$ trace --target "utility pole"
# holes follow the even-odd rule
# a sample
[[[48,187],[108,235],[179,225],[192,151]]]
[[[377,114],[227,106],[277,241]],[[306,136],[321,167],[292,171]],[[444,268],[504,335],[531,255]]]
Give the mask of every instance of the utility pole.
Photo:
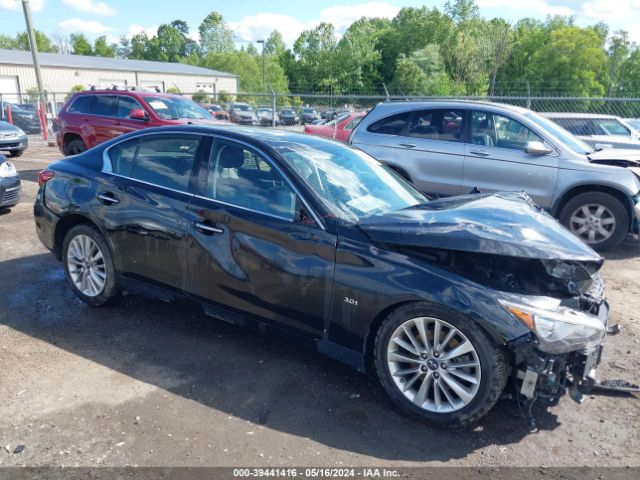
[[[262,75],[263,91],[267,92],[266,91],[265,70],[265,40],[259,40],[256,42],[262,44]]]
[[[41,105],[45,101],[44,94],[44,89],[38,55],[37,45],[30,12],[29,0],[22,0],[22,4],[26,23],[28,37],[31,49],[33,60],[36,76],[39,97]]]

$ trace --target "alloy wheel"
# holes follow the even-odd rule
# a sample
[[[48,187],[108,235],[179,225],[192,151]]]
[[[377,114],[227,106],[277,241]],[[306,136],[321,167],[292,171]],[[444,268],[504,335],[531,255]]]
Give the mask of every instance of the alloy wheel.
[[[605,206],[598,204],[586,204],[577,208],[571,215],[569,222],[571,232],[588,244],[593,244],[602,242],[608,240],[614,233],[616,226],[616,221],[612,212]]]
[[[67,251],[67,265],[69,274],[74,285],[80,292],[89,297],[94,297],[100,294],[105,288],[107,274],[103,254],[96,242],[88,236],[80,234],[74,237],[69,244]]]
[[[447,413],[459,410],[466,406],[476,397],[481,381],[481,366],[477,352],[473,344],[462,332],[452,325],[440,319],[429,317],[419,317],[408,320],[400,325],[392,334],[387,347],[387,364],[394,382],[401,393],[418,407],[430,412],[439,413]]]

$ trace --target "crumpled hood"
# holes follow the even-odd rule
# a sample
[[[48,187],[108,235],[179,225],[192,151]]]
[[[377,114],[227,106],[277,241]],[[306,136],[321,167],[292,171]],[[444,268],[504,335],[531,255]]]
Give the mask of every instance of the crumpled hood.
[[[640,166],[640,150],[635,149],[620,149],[612,148],[610,149],[605,149],[591,153],[588,157],[590,161],[598,163],[602,161],[612,161],[619,160],[631,163],[634,166]]]
[[[602,263],[602,258],[593,250],[572,234],[551,216],[535,205],[525,193],[506,192],[494,194],[469,195],[431,201],[426,204],[392,213],[364,218],[358,226],[375,242],[400,246],[423,247],[548,260],[570,260]]]

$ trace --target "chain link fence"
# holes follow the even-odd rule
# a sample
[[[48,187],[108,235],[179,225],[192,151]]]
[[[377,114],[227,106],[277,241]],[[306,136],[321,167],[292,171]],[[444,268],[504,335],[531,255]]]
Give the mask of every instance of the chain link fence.
[[[340,94],[280,93],[272,92],[264,93],[206,94],[202,92],[182,93],[182,95],[195,100],[213,113],[217,111],[228,112],[219,115],[222,119],[228,115],[231,105],[236,102],[248,103],[254,111],[261,114],[256,116],[257,122],[265,126],[276,124],[277,126],[294,124],[300,127],[306,123],[316,123],[329,122],[347,112],[366,112],[380,102],[389,101],[405,101],[464,100],[487,101],[509,104],[529,108],[538,112],[569,112],[614,115],[619,117],[633,119],[640,118],[640,98],[583,98],[556,96],[513,96],[441,97],[388,95],[379,93],[346,95]],[[36,93],[20,94],[0,92],[0,120],[10,120],[28,133],[43,133],[42,124],[46,123],[47,129],[51,130],[53,120],[73,92],[46,92],[44,102],[40,103]],[[268,112],[275,108],[277,114],[275,120],[261,120],[262,117],[270,119]]]

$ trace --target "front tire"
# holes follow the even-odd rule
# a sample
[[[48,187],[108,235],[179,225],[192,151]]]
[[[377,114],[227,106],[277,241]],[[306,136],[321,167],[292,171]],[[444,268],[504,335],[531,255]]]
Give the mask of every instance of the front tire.
[[[9,154],[10,156],[15,158],[18,157],[22,156],[24,152],[24,150],[13,150],[15,151],[10,151]]]
[[[102,236],[96,228],[88,225],[78,225],[69,230],[63,243],[62,254],[62,260],[67,281],[76,295],[84,302],[91,305],[98,306],[108,303],[117,294],[115,276],[115,271],[110,251]]]
[[[374,362],[377,375],[382,386],[390,398],[401,410],[436,426],[445,427],[458,427],[473,423],[486,414],[499,399],[507,380],[507,366],[503,350],[492,342],[476,323],[441,307],[420,303],[415,303],[400,307],[389,314],[380,326],[374,343]]]
[[[598,251],[603,251],[614,248],[619,245],[629,231],[629,218],[626,210],[618,199],[609,194],[601,192],[591,192],[578,195],[569,200],[562,210],[560,216],[560,222],[575,235],[594,249]]]

